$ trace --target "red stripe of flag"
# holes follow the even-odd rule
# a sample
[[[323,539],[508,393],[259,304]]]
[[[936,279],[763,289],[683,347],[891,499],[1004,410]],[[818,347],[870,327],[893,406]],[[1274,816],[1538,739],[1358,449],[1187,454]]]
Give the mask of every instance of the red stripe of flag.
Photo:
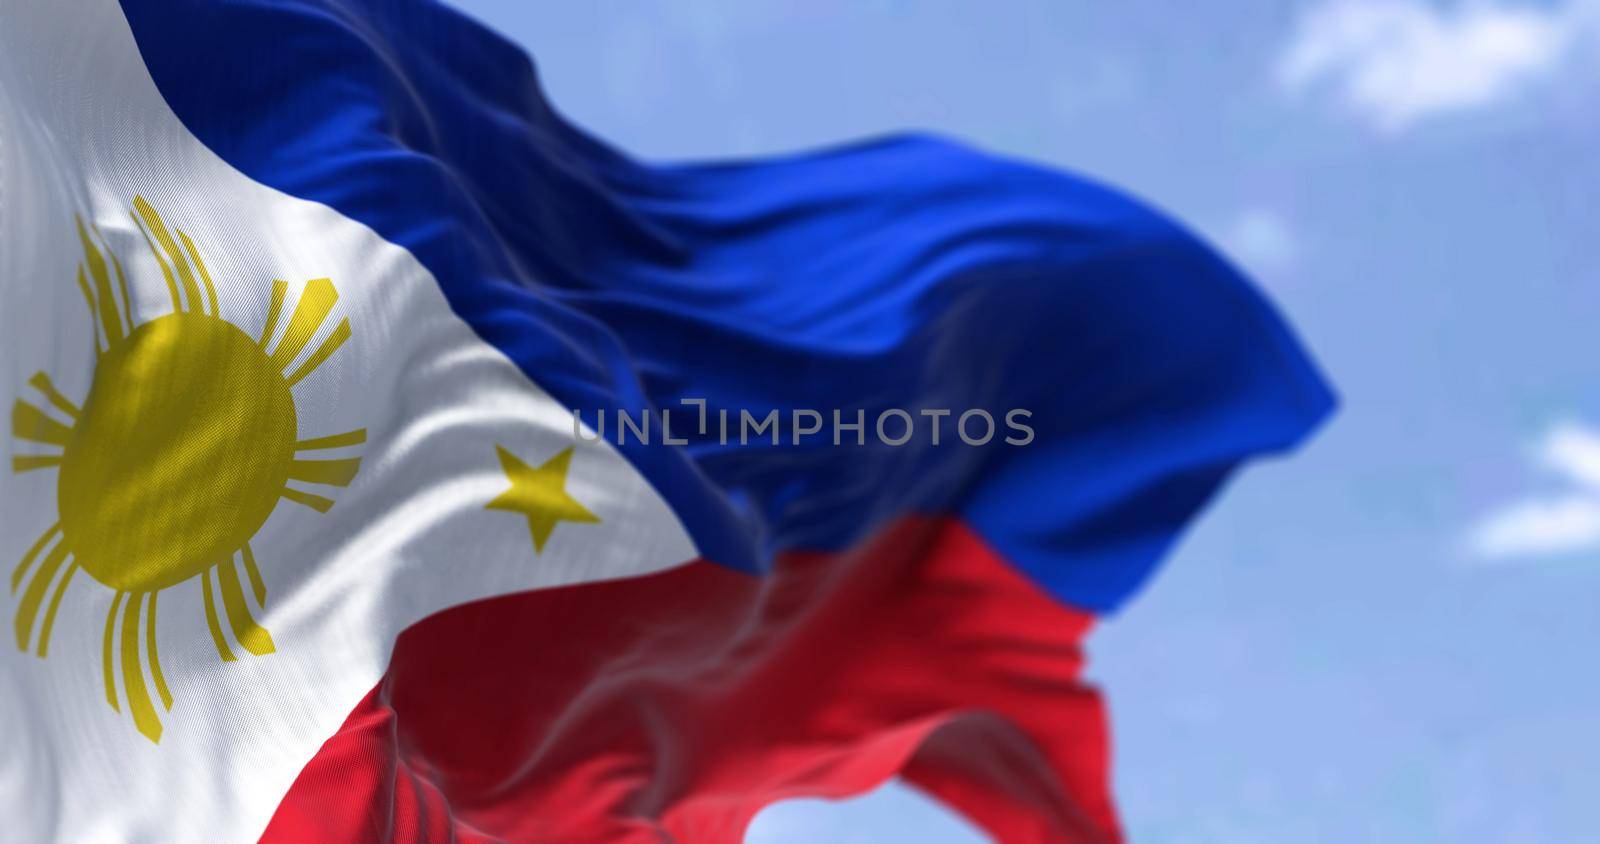
[[[308,764],[278,809],[264,840],[636,842],[738,843],[753,815],[773,801],[800,796],[840,797],[864,792],[897,774],[964,812],[1003,842],[1104,842],[1120,840],[1109,796],[1105,718],[1099,696],[1081,681],[1082,643],[1093,618],[1057,603],[1011,568],[959,521],[911,519],[846,554],[785,554],[774,572],[759,578],[703,562],[648,577],[509,595],[454,608],[419,622],[399,637],[388,674]]]

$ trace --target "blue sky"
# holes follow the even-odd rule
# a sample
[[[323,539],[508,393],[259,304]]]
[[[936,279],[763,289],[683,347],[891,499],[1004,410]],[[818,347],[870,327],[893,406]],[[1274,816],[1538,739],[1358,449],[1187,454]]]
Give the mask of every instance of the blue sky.
[[[1302,454],[1248,470],[1191,532],[1156,582],[1092,641],[1093,675],[1112,701],[1119,800],[1135,842],[1371,841],[1550,842],[1586,840],[1600,823],[1600,677],[1600,266],[1600,154],[1600,1],[1430,3],[1426,0],[914,2],[910,0],[598,0],[586,3],[467,0],[460,5],[528,46],[555,103],[574,119],[644,158],[673,159],[757,155],[917,127],[1110,180],[1162,206],[1208,235],[1248,269],[1288,313],[1343,395],[1343,411]],[[751,842],[982,841],[973,831],[908,789],[892,785],[858,801],[781,804],[757,819]]]

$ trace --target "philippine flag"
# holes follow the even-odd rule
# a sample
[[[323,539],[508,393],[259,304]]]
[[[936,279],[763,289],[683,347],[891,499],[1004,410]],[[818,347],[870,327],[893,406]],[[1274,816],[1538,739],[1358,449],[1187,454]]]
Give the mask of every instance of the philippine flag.
[[[548,107],[524,53],[456,12],[423,0],[0,0],[0,396],[11,408],[0,516],[13,644],[0,657],[0,839],[34,842],[396,841],[737,842],[760,807],[788,796],[848,796],[900,775],[1008,842],[1118,841],[1104,709],[1081,675],[1084,635],[1142,583],[1176,535],[1242,459],[1296,444],[1331,408],[1330,394],[1279,317],[1233,269],[1180,227],[1133,200],[1088,181],[927,137],[898,137],[777,160],[689,166],[645,166],[581,132]]]

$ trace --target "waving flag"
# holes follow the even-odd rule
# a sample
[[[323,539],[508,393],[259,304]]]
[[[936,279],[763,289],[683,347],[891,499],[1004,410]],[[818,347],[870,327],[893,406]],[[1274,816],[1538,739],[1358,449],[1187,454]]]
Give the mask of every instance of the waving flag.
[[[1079,677],[1091,621],[1135,591],[1187,521],[1243,458],[1295,444],[1330,408],[1330,396],[1282,322],[1233,270],[1172,222],[1103,186],[927,137],[903,137],[768,162],[665,167],[637,163],[567,124],[545,104],[524,54],[454,11],[422,1],[266,0],[2,0],[0,29],[0,395],[11,407],[9,471],[0,472],[0,555],[10,563],[13,644],[0,659],[0,808],[7,836],[29,841],[435,840],[736,842],[761,806],[792,795],[851,795],[900,774],[1008,841],[1110,841],[1120,837],[1107,786],[1108,741],[1099,697]]]

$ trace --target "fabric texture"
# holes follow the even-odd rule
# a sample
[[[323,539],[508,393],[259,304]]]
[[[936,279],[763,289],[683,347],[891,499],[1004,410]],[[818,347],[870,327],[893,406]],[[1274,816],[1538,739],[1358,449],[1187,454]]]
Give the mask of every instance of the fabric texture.
[[[569,125],[543,100],[530,59],[504,39],[443,5],[376,0],[123,0],[122,6],[155,85],[184,126],[222,160],[262,185],[328,207],[408,251],[433,275],[455,315],[564,406],[585,414],[673,410],[682,445],[628,441],[617,446],[686,527],[700,561],[645,577],[509,594],[444,610],[401,635],[386,675],[304,769],[267,831],[268,840],[737,841],[760,806],[787,796],[856,794],[899,772],[1008,841],[1112,841],[1120,837],[1109,794],[1105,715],[1079,675],[1090,618],[1122,604],[1241,460],[1295,445],[1331,410],[1332,396],[1280,318],[1234,269],[1174,222],[1127,196],[1084,179],[927,136],[903,136],[766,161],[678,165],[643,164]],[[1027,444],[962,445],[954,415],[902,446],[797,437],[789,413],[803,407],[873,420],[886,410],[981,409],[997,420],[1024,407],[1036,436]],[[779,439],[732,443],[688,425],[685,400],[703,400],[710,414],[780,411]],[[472,547],[426,561],[471,576]]]

